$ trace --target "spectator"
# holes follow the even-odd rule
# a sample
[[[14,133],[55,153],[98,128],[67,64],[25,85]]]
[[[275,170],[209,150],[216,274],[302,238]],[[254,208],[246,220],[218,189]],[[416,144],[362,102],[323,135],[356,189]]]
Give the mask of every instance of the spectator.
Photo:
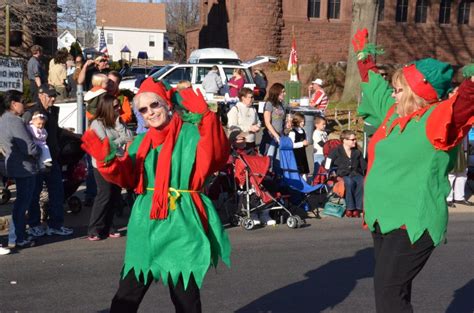
[[[47,84],[47,76],[46,71],[41,61],[42,52],[43,50],[41,46],[37,45],[33,45],[30,50],[32,55],[27,64],[27,75],[30,82],[30,94],[32,101],[37,102],[38,100],[38,88],[43,84]]]
[[[266,94],[266,89],[268,85],[268,80],[263,70],[259,69],[255,69],[254,72],[254,79],[256,86],[257,87],[259,91],[257,97],[256,95],[256,100],[262,100],[265,98]]]
[[[191,82],[188,80],[180,80],[177,85],[176,88],[177,91],[179,91],[189,88],[193,87],[192,86]]]
[[[127,124],[131,122],[133,117],[131,105],[128,96],[121,92],[119,88],[120,83],[123,77],[116,71],[111,71],[108,73],[108,77],[107,90],[108,94],[115,96],[118,99],[120,107],[120,117],[123,123]]]
[[[33,113],[32,118],[28,126],[30,132],[36,145],[41,149],[41,155],[38,163],[40,171],[42,170],[49,169],[52,165],[52,161],[50,151],[46,141],[47,141],[48,134],[45,128],[46,118],[47,117],[38,111]]]
[[[83,137],[83,148],[97,160],[97,166],[103,177],[126,188],[134,188],[138,195],[133,207],[127,233],[128,237],[124,265],[118,290],[112,301],[110,312],[136,312],[146,292],[154,280],[161,280],[168,285],[177,312],[201,312],[200,291],[203,279],[210,265],[215,264],[219,257],[229,263],[230,243],[214,208],[208,199],[199,195],[204,182],[208,176],[222,167],[228,159],[230,147],[224,131],[215,113],[209,111],[208,106],[201,94],[197,94],[190,88],[179,91],[179,98],[171,97],[186,111],[199,114],[203,119],[199,122],[185,122],[186,116],[174,111],[169,93],[161,83],[156,83],[150,76],[142,85],[138,94],[134,99],[134,104],[149,123],[150,129],[145,135],[138,135],[123,158],[105,158],[111,153],[108,140],[101,141],[93,130],[86,132]]]
[[[35,103],[30,109],[23,114],[23,118],[27,124],[31,121],[33,113],[38,111],[46,117],[46,123],[45,128],[48,133],[47,143],[50,150],[52,161],[52,165],[50,171],[38,174],[36,178],[35,188],[30,189],[33,198],[28,213],[29,234],[36,237],[47,235],[59,235],[63,236],[72,234],[73,230],[63,226],[64,220],[64,211],[63,206],[64,198],[64,194],[61,168],[59,162],[59,156],[60,152],[59,139],[61,130],[58,125],[59,107],[54,106],[55,98],[57,94],[55,88],[45,84],[40,87],[38,91],[39,102]],[[49,218],[47,222],[48,226],[45,231],[40,224],[40,214],[39,197],[43,186],[43,182],[46,182],[49,196]]]
[[[99,56],[94,60],[87,60],[80,72],[78,78],[78,84],[84,85],[84,91],[89,91],[92,87],[92,78],[94,74],[98,73],[107,74],[109,70],[108,58],[105,56]]]
[[[328,98],[323,88],[322,89],[323,83],[322,79],[316,78],[308,88],[310,96],[310,106],[314,107],[320,110],[324,113],[325,109],[327,108],[328,104],[329,103]]]
[[[74,69],[73,79],[76,85],[76,89],[77,88],[79,77],[80,74],[84,64],[84,60],[82,55],[79,55],[75,57],[75,71]]]
[[[306,148],[308,145],[307,137],[304,129],[305,121],[304,115],[296,111],[293,115],[291,123],[292,128],[288,135],[293,143],[293,150],[295,157],[299,174],[301,174],[305,181],[309,172],[309,168],[306,153]]]
[[[76,97],[77,89],[77,84],[74,78],[74,74],[76,70],[76,65],[74,61],[74,57],[73,56],[69,54],[67,57],[66,65],[67,85],[67,94],[68,98],[74,98]]]
[[[57,94],[56,100],[62,100],[67,97],[66,86],[67,73],[66,66],[67,54],[68,56],[67,50],[60,49],[56,53],[55,57],[50,60],[49,66],[48,83],[54,87],[58,95]]]
[[[260,150],[261,154],[270,156],[272,160],[277,157],[277,148],[279,144],[280,138],[283,134],[285,118],[285,110],[283,102],[285,94],[285,90],[283,85],[279,83],[274,83],[270,88],[264,108],[264,120],[265,128],[260,146]]]
[[[88,121],[91,121],[94,117],[100,97],[106,94],[108,90],[112,89],[113,82],[109,82],[109,78],[106,74],[97,72],[92,76],[91,81],[91,86],[90,90],[88,90],[84,96],[84,100],[87,104],[86,107],[86,117]]]
[[[202,82],[202,86],[206,92],[207,93],[209,93],[218,94],[220,90],[223,86],[222,80],[219,74],[219,70],[217,66],[215,65],[214,65],[204,78]]]
[[[116,238],[120,237],[120,233],[116,231],[113,225],[113,219],[116,208],[116,201],[121,198],[121,187],[118,186],[105,180],[98,170],[96,160],[92,157],[93,172],[97,186],[97,195],[94,200],[91,213],[88,229],[88,239],[92,241],[97,241],[108,237],[112,238]],[[100,100],[97,107],[97,111],[89,128],[94,131],[101,140],[106,138],[116,146],[116,156],[120,157],[124,155],[125,147],[133,138],[131,133],[122,122],[120,118],[120,105],[117,99],[111,95],[104,95]]]
[[[238,97],[238,94],[241,88],[243,88],[244,84],[245,84],[245,80],[243,76],[244,75],[244,71],[243,70],[239,68],[235,68],[233,72],[233,74],[230,80],[229,80],[227,84],[229,88],[229,97],[234,98]]]
[[[332,151],[329,155],[326,161],[326,167],[329,168],[335,166],[337,175],[343,178],[345,190],[346,216],[349,217],[360,217],[363,207],[362,203],[364,178],[363,176],[367,167],[366,162],[361,152],[356,148],[356,135],[354,131],[348,130],[343,130],[340,136],[342,144]]]
[[[314,123],[315,129],[312,136],[313,142],[313,150],[314,166],[313,175],[317,175],[320,167],[325,158],[323,151],[323,146],[328,140],[326,131],[325,131],[327,123],[325,118],[321,116],[315,116]]]
[[[256,142],[256,134],[260,129],[260,122],[256,111],[253,106],[253,93],[251,89],[243,87],[239,93],[239,102],[234,106],[230,110],[227,114],[228,118],[227,128],[232,132],[236,131],[240,133],[240,136],[245,138],[245,151],[249,153],[255,153]]]
[[[32,246],[33,242],[29,240],[25,234],[26,223],[25,214],[32,202],[32,190],[34,190],[37,172],[37,159],[40,155],[41,151],[33,141],[25,125],[20,117],[24,111],[24,106],[22,102],[22,93],[17,91],[10,90],[6,92],[5,101],[0,101],[0,127],[2,130],[0,133],[0,144],[5,154],[5,160],[6,174],[15,180],[16,188],[16,199],[13,206],[12,216],[13,226],[15,230],[14,236],[8,236],[16,242],[9,242],[9,246],[15,246],[21,248]],[[7,252],[2,249],[3,253]]]

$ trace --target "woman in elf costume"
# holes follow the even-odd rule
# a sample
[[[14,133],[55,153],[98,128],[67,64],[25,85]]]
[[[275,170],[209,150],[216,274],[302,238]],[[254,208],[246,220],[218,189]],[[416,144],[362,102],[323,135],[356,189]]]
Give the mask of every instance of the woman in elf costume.
[[[374,286],[377,312],[414,312],[411,303],[411,293],[412,281],[424,266],[432,252],[445,238],[448,216],[446,198],[450,190],[447,174],[452,167],[456,154],[455,148],[471,127],[474,121],[474,64],[464,67],[464,75],[467,79],[462,83],[456,96],[446,99],[453,75],[453,71],[450,65],[434,59],[423,59],[412,63],[395,72],[392,81],[393,89],[378,73],[373,57],[378,51],[375,46],[367,43],[367,29],[356,33],[353,42],[354,49],[359,59],[358,64],[362,80],[362,101],[358,112],[367,122],[378,127],[368,146],[368,167],[364,190],[365,221],[373,236],[375,257]]]
[[[206,177],[220,168],[227,161],[230,148],[226,136],[216,115],[208,110],[208,106],[201,94],[197,94],[190,88],[177,92],[169,89],[162,83],[149,78],[143,83],[133,103],[149,125],[149,131],[136,137],[123,158],[115,157],[113,144],[106,139],[102,141],[92,130],[83,135],[83,149],[97,160],[97,166],[104,178],[124,188],[134,189],[138,196],[134,204],[128,227],[128,234],[124,264],[119,288],[112,302],[111,312],[136,312],[140,303],[153,280],[160,280],[169,285],[171,297],[177,312],[201,312],[199,288],[210,265],[216,266],[219,258],[230,265],[230,243],[212,203],[201,191]]]

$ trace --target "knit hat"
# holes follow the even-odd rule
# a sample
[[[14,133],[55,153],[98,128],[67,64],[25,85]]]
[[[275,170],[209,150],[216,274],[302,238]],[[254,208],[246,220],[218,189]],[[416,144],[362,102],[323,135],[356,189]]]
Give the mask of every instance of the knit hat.
[[[454,72],[452,67],[448,64],[432,58],[428,58],[416,61],[411,64],[407,65],[403,68],[403,74],[413,92],[417,95],[429,102],[434,102],[445,96],[450,88]]]
[[[161,97],[161,98],[167,102],[169,108],[173,107],[171,100],[171,98],[174,92],[174,90],[170,88],[168,89],[169,86],[166,86],[163,82],[159,81],[154,81],[156,80],[152,77],[148,77],[148,78],[144,80],[139,89],[137,93],[137,95],[144,92],[151,92],[156,94]]]

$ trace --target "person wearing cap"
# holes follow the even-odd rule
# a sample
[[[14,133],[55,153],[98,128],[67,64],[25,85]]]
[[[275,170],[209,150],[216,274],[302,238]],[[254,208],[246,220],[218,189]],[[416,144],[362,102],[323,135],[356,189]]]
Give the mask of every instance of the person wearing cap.
[[[55,100],[57,93],[54,87],[43,83],[38,90],[38,96],[39,100],[22,115],[23,119],[28,126],[32,118],[34,112],[38,112],[46,117],[45,128],[48,134],[46,142],[50,150],[52,161],[49,171],[37,175],[35,187],[32,194],[32,202],[28,212],[28,221],[29,227],[28,232],[31,236],[40,237],[46,235],[59,235],[63,236],[72,234],[74,230],[64,227],[64,211],[63,207],[64,197],[64,193],[61,168],[58,160],[60,153],[59,139],[61,134],[61,130],[58,124],[59,112],[59,107],[54,106]],[[46,182],[49,198],[49,213],[46,230],[41,225],[39,199],[41,191],[43,187],[43,182]]]
[[[92,79],[93,75],[97,73],[108,74],[109,68],[108,59],[106,55],[101,55],[92,60],[87,60],[80,72],[78,78],[78,84],[84,86],[84,91],[89,91],[92,87]]]
[[[318,78],[314,80],[313,80],[310,86],[308,86],[308,90],[310,95],[310,106],[318,109],[324,112],[329,103],[328,98],[323,88],[322,89],[323,83],[322,79]]]
[[[137,194],[128,225],[126,250],[119,288],[112,301],[110,312],[136,312],[152,281],[161,279],[168,287],[177,312],[201,312],[200,291],[205,274],[211,265],[215,266],[220,257],[226,264],[230,264],[230,242],[212,203],[201,191],[206,178],[225,164],[229,156],[229,142],[216,114],[210,111],[202,94],[189,88],[176,92],[150,77],[143,82],[133,102],[148,124],[150,130],[137,136],[123,157],[116,157],[114,148],[107,139],[101,140],[94,131],[88,130],[83,136],[83,149],[97,160],[97,168],[105,179],[124,188],[134,189]]]
[[[372,233],[375,259],[374,283],[376,312],[413,312],[411,301],[412,282],[425,265],[435,247],[445,241],[448,217],[446,198],[450,190],[447,174],[452,167],[456,156],[456,147],[471,127],[474,120],[474,64],[467,66],[464,71],[466,78],[459,88],[457,95],[450,98],[446,97],[451,85],[453,70],[449,64],[430,58],[418,60],[396,71],[392,78],[392,87],[379,74],[373,58],[381,50],[367,42],[368,32],[364,29],[357,32],[353,40],[354,50],[359,59],[358,64],[362,80],[362,98],[358,113],[377,128],[368,146],[368,168],[365,180],[364,197],[365,222]]]

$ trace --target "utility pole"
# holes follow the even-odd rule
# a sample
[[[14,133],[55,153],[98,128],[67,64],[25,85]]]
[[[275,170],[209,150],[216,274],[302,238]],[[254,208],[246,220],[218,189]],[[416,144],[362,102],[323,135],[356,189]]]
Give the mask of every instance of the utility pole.
[[[6,4],[5,9],[5,17],[6,21],[5,32],[5,52],[6,56],[9,56],[10,54],[10,11],[9,4]]]

